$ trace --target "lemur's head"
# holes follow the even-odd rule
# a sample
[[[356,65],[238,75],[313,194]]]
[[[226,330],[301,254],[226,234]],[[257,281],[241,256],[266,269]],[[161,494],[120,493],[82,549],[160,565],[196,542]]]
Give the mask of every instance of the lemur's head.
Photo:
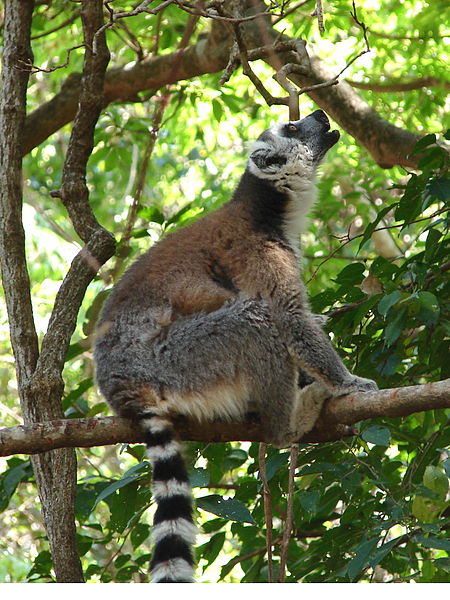
[[[259,178],[270,180],[275,184],[287,184],[287,179],[296,178],[305,178],[309,180],[313,178],[317,166],[328,150],[338,141],[340,134],[337,130],[330,131],[330,124],[328,118],[322,110],[317,110],[308,116],[300,120],[287,123],[276,124],[264,132],[253,145],[249,159],[249,170]]]

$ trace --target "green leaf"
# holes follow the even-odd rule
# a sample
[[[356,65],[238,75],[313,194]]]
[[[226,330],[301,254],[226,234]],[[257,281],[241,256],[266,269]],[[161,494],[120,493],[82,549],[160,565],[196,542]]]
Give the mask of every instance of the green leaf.
[[[266,462],[266,477],[267,481],[270,481],[274,475],[278,472],[279,469],[288,464],[290,453],[288,452],[278,452],[271,456]]]
[[[192,487],[204,487],[208,485],[210,481],[210,475],[207,469],[201,468],[194,468],[189,475],[189,480]]]
[[[223,463],[223,467],[224,471],[229,471],[237,468],[244,464],[248,458],[248,454],[244,450],[237,448],[233,448],[225,457]]]
[[[440,312],[440,308],[439,304],[435,295],[430,292],[426,291],[422,291],[417,293],[417,301],[419,305],[419,312],[417,316],[422,322],[428,325],[435,323],[438,320]]]
[[[321,497],[319,491],[302,491],[299,500],[302,507],[308,512],[313,514],[317,513]]]
[[[427,536],[421,534],[414,537],[415,541],[416,541],[423,546],[427,548],[431,548],[439,550],[443,550],[450,553],[450,540],[440,538],[433,536],[425,537]]]
[[[439,245],[438,243],[442,236],[442,232],[435,228],[431,228],[428,232],[427,237],[425,249],[425,260],[430,263],[436,253],[439,249]]]
[[[374,231],[377,227],[380,222],[385,216],[388,213],[396,207],[397,207],[398,203],[396,202],[385,207],[379,211],[374,221],[369,224],[366,228],[363,235],[358,248],[358,253],[360,252],[364,245],[371,237]]]
[[[138,548],[145,540],[149,539],[150,535],[150,526],[144,523],[138,523],[132,528],[130,536],[130,540],[134,549]]]
[[[8,496],[12,495],[20,482],[28,477],[28,473],[27,473],[29,466],[28,461],[7,471],[3,479],[3,488]]]
[[[450,179],[446,178],[438,178],[430,182],[426,187],[427,192],[438,200],[442,202],[447,203],[450,199]]]
[[[218,532],[210,537],[209,541],[205,544],[198,548],[197,553],[200,557],[206,561],[207,563],[204,569],[211,564],[212,564],[219,554],[222,549],[225,542],[226,536],[225,532]]]
[[[97,497],[94,504],[94,509],[101,501],[105,500],[112,495],[118,490],[125,486],[131,484],[136,479],[133,477],[125,477],[115,481],[102,490]]]
[[[368,562],[368,566],[373,567],[377,565],[382,561],[384,557],[388,555],[391,551],[397,545],[399,541],[403,536],[399,536],[399,537],[389,541],[383,544],[373,551],[370,555]]]
[[[82,484],[78,484],[76,490],[76,494],[75,507],[77,518],[82,521],[86,519],[91,513],[94,506],[97,495],[97,491],[90,486]]]
[[[344,285],[358,285],[363,281],[364,277],[364,272],[366,268],[363,263],[353,263],[348,265],[340,272],[335,281],[339,284]]]
[[[364,441],[377,445],[382,446],[388,447],[390,443],[391,433],[389,429],[383,426],[373,425],[362,432],[361,436]]]
[[[225,499],[219,495],[211,495],[196,499],[196,503],[197,507],[230,521],[235,521],[245,523],[256,524],[251,514],[245,505],[241,502],[232,498]]]
[[[0,511],[5,510],[8,506],[11,499],[16,489],[20,482],[28,480],[32,474],[30,462],[28,460],[24,461],[15,457],[8,461],[9,468],[2,475],[0,481]]]
[[[346,571],[350,581],[354,581],[362,570],[369,566],[369,558],[371,554],[377,546],[379,538],[372,538],[374,539],[365,540],[359,544],[355,551],[355,555],[353,559],[349,561]]]
[[[406,307],[400,307],[402,308],[397,308],[392,311],[392,315],[386,326],[384,333],[384,337],[387,346],[391,346],[398,338],[401,334],[404,328],[406,319]]]
[[[128,582],[132,580],[132,576],[139,571],[139,568],[135,565],[129,565],[119,570],[116,574],[116,579],[120,582]]]
[[[121,554],[115,559],[113,564],[116,568],[120,568],[126,565],[129,560],[130,560],[131,556],[130,554]]]
[[[378,310],[383,317],[386,317],[387,314],[392,306],[393,306],[397,303],[401,296],[401,292],[397,290],[386,295],[382,298],[378,304]]]
[[[235,96],[227,94],[226,94],[222,92],[221,97],[221,99],[225,105],[229,108],[232,113],[237,113],[241,111],[241,100]]]
[[[375,259],[372,264],[370,270],[379,278],[385,279],[389,279],[399,271],[399,267],[390,261],[380,256]]]
[[[44,550],[38,554],[34,560],[34,564],[32,568],[28,574],[28,578],[31,578],[32,575],[38,575],[44,578],[49,578],[51,575],[51,571],[53,567],[51,554],[48,550]]]
[[[447,475],[450,479],[450,458],[448,458],[442,462],[442,464]]]
[[[165,221],[165,216],[160,210],[153,206],[148,207],[140,207],[137,212],[138,216],[142,219],[148,222],[152,222],[157,223],[162,225]]]
[[[316,462],[301,467],[298,471],[296,475],[301,476],[309,474],[320,473],[333,473],[339,479],[345,472],[345,466],[341,464]]]
[[[108,524],[110,530],[121,532],[136,518],[136,506],[138,483],[134,480],[127,485],[120,488],[117,493],[110,497],[108,503],[110,511],[110,520]]]
[[[223,116],[224,116],[224,112],[222,104],[218,99],[213,99],[212,102],[213,113],[216,120],[220,122]]]
[[[440,468],[433,465],[428,465],[425,470],[423,480],[424,485],[433,491],[437,493],[443,499],[445,499],[449,488],[449,480],[447,476]]]
[[[77,534],[76,537],[76,543],[79,555],[84,556],[91,548],[94,542],[93,538],[92,538],[88,536]]]
[[[450,573],[450,558],[440,558],[435,560],[433,564],[439,569],[443,569],[446,573]]]
[[[439,311],[439,304],[435,295],[430,292],[426,291],[420,291],[417,295],[419,301],[422,307],[432,312]]]
[[[68,349],[65,359],[65,362],[67,362],[86,351],[86,349],[82,344],[77,342],[78,343],[71,344]]]
[[[413,155],[421,152],[425,148],[431,145],[436,143],[436,135],[434,134],[427,134],[427,135],[421,138],[415,145],[412,151],[411,150],[411,155]]]
[[[85,392],[93,387],[93,378],[89,377],[81,381],[75,389],[68,393],[64,400],[69,404],[71,404],[75,401],[79,399]]]

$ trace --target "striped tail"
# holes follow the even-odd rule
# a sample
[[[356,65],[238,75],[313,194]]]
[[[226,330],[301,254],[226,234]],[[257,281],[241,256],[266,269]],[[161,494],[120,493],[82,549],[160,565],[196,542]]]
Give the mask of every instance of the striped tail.
[[[157,507],[154,518],[152,535],[154,547],[150,568],[153,583],[188,583],[194,581],[194,561],[192,548],[194,544],[197,530],[192,518],[192,493],[180,445],[170,421],[149,411],[138,415],[147,447],[147,453],[153,469],[153,477],[152,488]]]

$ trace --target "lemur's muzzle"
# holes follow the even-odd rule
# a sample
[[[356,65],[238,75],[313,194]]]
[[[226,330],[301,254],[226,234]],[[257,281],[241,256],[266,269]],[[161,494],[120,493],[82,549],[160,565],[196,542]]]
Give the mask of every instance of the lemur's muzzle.
[[[309,147],[313,154],[316,161],[320,160],[325,154],[339,139],[340,135],[337,130],[330,131],[330,124],[327,115],[321,110],[317,110],[306,117],[293,123],[297,128],[299,139]]]

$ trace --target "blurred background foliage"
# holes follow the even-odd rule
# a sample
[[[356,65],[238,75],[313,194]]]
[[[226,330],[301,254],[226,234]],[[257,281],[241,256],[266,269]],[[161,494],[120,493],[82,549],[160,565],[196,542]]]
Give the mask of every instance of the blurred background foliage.
[[[450,193],[447,152],[433,142],[449,139],[447,119],[449,6],[445,0],[359,0],[359,17],[368,25],[371,50],[344,73],[349,80],[375,88],[357,90],[387,121],[422,134],[419,168],[411,174],[398,166],[385,171],[345,133],[320,170],[319,197],[303,239],[304,271],[314,311],[329,315],[328,331],[350,369],[389,388],[449,378],[449,278],[448,208]],[[99,120],[88,176],[92,206],[99,221],[119,239],[119,251],[88,290],[66,364],[64,409],[68,418],[106,414],[108,409],[94,386],[90,337],[96,316],[111,282],[144,250],[166,233],[228,200],[244,166],[248,143],[275,120],[288,120],[285,108],[268,108],[247,79],[238,71],[225,86],[218,88],[220,73],[182,82],[138,102],[109,104]],[[450,561],[448,479],[450,475],[450,411],[420,413],[405,419],[383,419],[360,423],[360,437],[322,445],[300,444],[294,511],[294,531],[289,545],[287,581],[322,582],[392,581],[450,582]],[[199,581],[266,582],[265,527],[256,443],[197,444],[189,443],[186,449],[202,530],[198,546]],[[149,467],[140,446],[80,449],[77,512],[80,550],[88,581],[146,581],[152,508]],[[64,127],[24,158],[24,218],[36,324],[43,336],[57,290],[80,245],[61,204],[49,195],[59,184],[71,125]],[[0,581],[52,581],[51,562],[29,461],[20,456],[1,461],[0,492]],[[68,66],[51,71],[66,62],[68,49],[82,43],[78,3],[66,1],[38,2],[33,21],[34,64],[51,72],[37,72],[30,80],[28,107],[30,112],[57,93],[69,73],[82,70],[83,49],[71,51]],[[326,33],[321,35],[311,13],[315,3],[307,3],[276,25],[279,30],[302,39],[332,68],[340,69],[364,46],[360,29],[351,22],[349,0],[331,0],[324,4]],[[176,49],[189,15],[171,5],[163,13],[127,18],[107,33],[112,65],[135,61],[140,52],[166,54]],[[0,403],[4,428],[21,423],[4,301],[0,295]],[[274,539],[279,541],[286,512],[289,452],[268,448],[267,467],[274,517]],[[134,218],[130,216],[156,109],[170,96],[145,176],[145,183]],[[407,91],[381,91],[375,86],[409,81],[432,77],[434,84]],[[300,108],[303,116],[318,107],[302,95]],[[254,69],[268,83],[273,72],[259,62]],[[192,41],[207,31],[210,23],[200,19]],[[133,3],[116,1],[114,10],[130,10]],[[131,242],[124,233],[131,227]]]

